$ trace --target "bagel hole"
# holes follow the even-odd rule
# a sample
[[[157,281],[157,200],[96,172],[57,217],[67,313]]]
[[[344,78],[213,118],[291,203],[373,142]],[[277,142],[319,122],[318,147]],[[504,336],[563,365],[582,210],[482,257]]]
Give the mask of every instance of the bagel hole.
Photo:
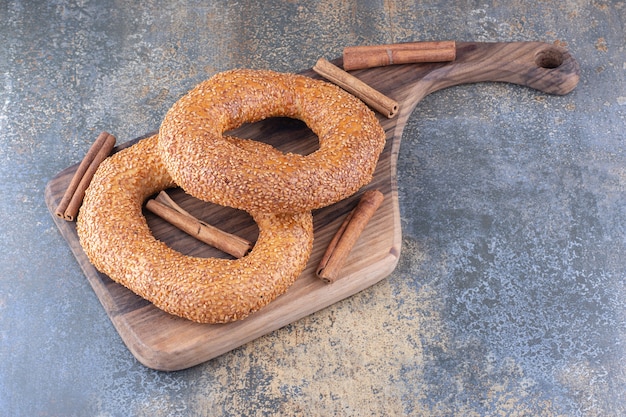
[[[224,136],[233,136],[265,143],[270,145],[284,153],[292,153],[305,156],[311,154],[319,149],[319,140],[317,135],[301,120],[287,117],[272,117],[257,122],[247,123],[236,129],[224,132]]]
[[[167,189],[167,194],[182,208],[198,219],[227,232],[248,240],[254,244],[258,238],[259,232],[257,224],[247,212],[202,201],[187,194],[181,188]],[[213,258],[234,259],[233,256],[198,240],[144,208],[144,213],[149,227],[155,238],[163,242],[171,248],[185,255],[204,258]]]

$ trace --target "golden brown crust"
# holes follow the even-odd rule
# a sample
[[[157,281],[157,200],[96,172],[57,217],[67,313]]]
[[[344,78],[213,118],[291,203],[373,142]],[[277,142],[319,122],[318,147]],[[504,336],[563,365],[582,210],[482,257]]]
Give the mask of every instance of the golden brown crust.
[[[173,250],[153,236],[142,213],[142,205],[147,197],[161,190],[175,186],[163,163],[158,151],[157,136],[153,136],[113,155],[100,166],[87,192],[77,220],[77,232],[84,251],[97,269],[165,311],[194,321],[206,323],[220,323],[241,319],[265,305],[282,293],[294,282],[306,265],[312,247],[313,233],[311,212],[292,214],[251,213],[259,228],[259,237],[251,253],[238,260],[190,257]],[[242,149],[246,148],[239,139],[229,138],[229,142]],[[272,149],[267,153],[279,152]]]
[[[364,185],[370,182],[385,141],[385,134],[373,112],[359,100],[332,84],[300,75],[277,73],[272,71],[239,69],[220,73],[200,84],[177,102],[166,114],[159,132],[159,147],[168,170],[176,182],[188,193],[203,200],[254,212],[299,212],[326,206],[351,195]],[[320,149],[306,156],[289,153],[268,153],[250,145],[243,149],[224,139],[223,133],[245,123],[278,116],[302,119],[319,138]]]

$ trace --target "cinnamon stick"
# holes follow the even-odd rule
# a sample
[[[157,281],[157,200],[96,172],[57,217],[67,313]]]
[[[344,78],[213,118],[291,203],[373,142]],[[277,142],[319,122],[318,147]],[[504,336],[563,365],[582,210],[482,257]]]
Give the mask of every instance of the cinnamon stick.
[[[324,58],[319,58],[313,69],[316,73],[327,79],[360,99],[377,111],[389,118],[393,118],[397,114],[398,108],[398,102],[386,96],[347,72],[336,66]]]
[[[346,217],[330,242],[320,262],[316,271],[316,275],[328,283],[333,283],[338,279],[340,271],[353,247],[369,221],[384,199],[384,195],[379,190],[369,190],[363,194],[358,204]]]
[[[433,41],[431,42],[414,42],[380,45],[354,46],[344,48],[343,55],[343,67],[346,71],[398,64],[420,63],[427,62],[444,62],[456,60],[456,45],[455,41]]]
[[[107,132],[102,132],[89,149],[87,153],[79,165],[55,212],[55,215],[68,221],[72,221],[75,219],[83,200],[85,192],[89,185],[98,167],[109,155],[115,145],[116,138]]]
[[[226,232],[202,221],[198,219],[177,205],[163,190],[157,197],[146,202],[146,208],[153,213],[162,218],[193,237],[237,258],[245,256],[252,249],[252,243],[238,236]]]

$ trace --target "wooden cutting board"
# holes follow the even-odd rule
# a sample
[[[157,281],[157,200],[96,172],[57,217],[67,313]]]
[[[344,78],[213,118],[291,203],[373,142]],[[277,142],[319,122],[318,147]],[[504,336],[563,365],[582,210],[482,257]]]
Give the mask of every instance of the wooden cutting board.
[[[352,71],[355,76],[400,103],[398,115],[394,119],[378,116],[386,132],[387,141],[372,182],[362,190],[378,189],[384,193],[385,199],[355,246],[342,272],[342,278],[332,284],[327,284],[315,276],[315,269],[328,243],[345,216],[355,205],[361,193],[341,202],[314,212],[315,241],[311,258],[305,270],[288,291],[264,308],[242,321],[221,325],[199,324],[167,314],[97,271],[90,263],[79,245],[74,222],[66,222],[53,214],[77,166],[71,166],[56,175],[46,186],[45,200],[54,220],[124,342],[137,359],[147,367],[169,371],[187,368],[211,359],[350,296],[380,281],[393,271],[400,257],[401,233],[396,178],[396,163],[403,129],[416,104],[429,93],[457,84],[488,81],[499,81],[520,84],[552,94],[566,94],[576,86],[579,78],[578,64],[568,52],[553,45],[536,42],[513,43],[457,43],[457,56],[455,62],[443,63],[399,65]],[[265,141],[284,151],[308,153],[317,149],[317,138],[301,121],[277,118],[244,126],[233,133],[237,136]],[[176,189],[169,193],[178,203],[197,217],[230,232],[252,240],[256,239],[258,229],[247,213],[202,202]],[[195,256],[227,256],[183,233],[151,214],[145,214],[155,236],[181,252]],[[145,135],[118,146],[117,150],[130,145],[149,135]],[[311,69],[302,73],[320,79]],[[333,62],[341,67],[341,58]]]

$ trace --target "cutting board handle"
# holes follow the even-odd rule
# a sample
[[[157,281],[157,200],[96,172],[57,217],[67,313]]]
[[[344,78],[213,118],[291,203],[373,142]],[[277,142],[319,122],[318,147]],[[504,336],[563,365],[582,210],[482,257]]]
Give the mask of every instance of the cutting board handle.
[[[493,43],[471,42],[457,42],[457,52],[455,61],[435,68],[415,83],[407,97],[410,110],[425,96],[435,91],[455,85],[490,81],[515,83],[552,94],[563,95],[572,91],[579,82],[580,69],[577,61],[567,50],[558,46],[541,42],[507,42]]]

